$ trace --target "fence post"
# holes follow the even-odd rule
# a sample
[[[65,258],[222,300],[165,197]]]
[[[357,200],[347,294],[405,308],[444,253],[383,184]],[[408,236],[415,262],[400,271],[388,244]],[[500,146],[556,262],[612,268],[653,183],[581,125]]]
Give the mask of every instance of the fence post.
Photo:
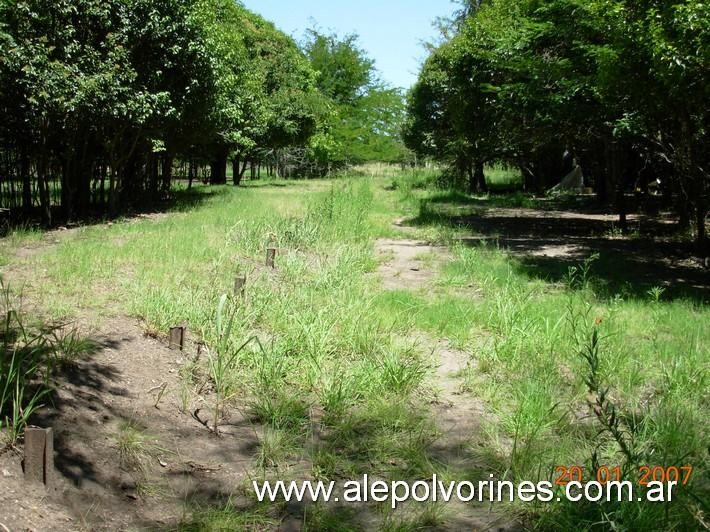
[[[240,297],[244,297],[246,282],[246,278],[244,277],[236,276],[234,283],[234,292],[235,296]]]
[[[174,350],[178,350],[182,351],[184,347],[184,340],[185,326],[179,326],[177,327],[173,327],[170,329],[169,340],[169,349]]]
[[[266,260],[266,266],[271,268],[275,268],[275,264],[276,250],[275,248],[269,248],[267,249]]]
[[[26,479],[30,481],[43,483],[47,486],[51,484],[53,479],[54,467],[53,432],[51,428],[44,429],[36,427],[26,427],[24,437],[25,441],[24,450],[24,471]]]

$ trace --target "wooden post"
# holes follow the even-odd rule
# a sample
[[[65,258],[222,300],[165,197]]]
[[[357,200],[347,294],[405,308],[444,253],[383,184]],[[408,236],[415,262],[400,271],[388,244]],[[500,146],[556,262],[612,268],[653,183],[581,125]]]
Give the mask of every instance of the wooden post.
[[[275,248],[269,248],[267,249],[266,260],[266,266],[271,268],[275,268],[275,264],[276,250]]]
[[[235,296],[240,297],[244,296],[246,281],[246,277],[236,276],[234,283],[234,290]]]
[[[174,350],[183,350],[184,346],[184,340],[185,326],[180,326],[178,327],[174,327],[170,329],[169,342],[169,349]]]
[[[43,483],[48,486],[52,483],[54,468],[53,433],[51,428],[44,429],[35,427],[29,427],[25,429],[24,464],[24,471],[26,479],[30,481]]]

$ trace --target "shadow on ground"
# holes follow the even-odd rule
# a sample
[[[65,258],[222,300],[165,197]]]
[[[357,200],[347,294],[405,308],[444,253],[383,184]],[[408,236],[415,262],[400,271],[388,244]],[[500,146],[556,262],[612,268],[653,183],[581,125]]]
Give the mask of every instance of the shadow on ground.
[[[68,220],[57,206],[52,207],[52,225],[48,227],[42,225],[39,211],[33,213],[28,217],[18,211],[10,211],[0,225],[0,238],[5,236],[14,229],[33,227],[48,229],[60,227],[70,227],[89,226],[104,223],[115,220],[139,217],[163,213],[180,212],[191,210],[214,198],[227,194],[229,187],[221,186],[204,186],[196,183],[191,189],[183,188],[171,190],[169,194],[160,199],[152,201],[143,201],[123,208],[113,214],[108,214],[108,208],[93,208],[85,216]]]
[[[501,201],[479,199],[453,194],[448,194],[422,203],[418,217],[405,222],[415,226],[432,226],[439,225],[468,230],[472,234],[460,238],[461,243],[471,246],[495,246],[509,251],[514,257],[514,265],[518,271],[533,278],[554,282],[564,281],[567,277],[570,267],[577,266],[587,258],[595,254],[599,255],[591,270],[592,276],[599,281],[597,288],[599,294],[608,298],[618,294],[628,298],[648,298],[648,291],[655,287],[665,288],[664,299],[690,299],[700,303],[710,301],[710,272],[704,268],[702,258],[695,255],[693,244],[675,239],[676,227],[668,217],[649,218],[643,215],[629,215],[629,224],[634,233],[633,237],[623,237],[619,234],[617,217],[588,203],[573,211],[552,204],[545,210],[522,207],[500,207]]]
[[[84,519],[92,530],[139,529],[161,529],[178,527],[186,510],[194,506],[224,507],[238,492],[246,470],[252,466],[254,450],[258,445],[258,434],[250,420],[244,419],[230,423],[230,434],[217,437],[186,413],[180,413],[177,396],[179,352],[168,350],[162,343],[144,336],[136,324],[121,318],[107,335],[91,339],[92,348],[80,361],[59,369],[54,376],[55,390],[47,406],[36,413],[32,420],[33,425],[54,428],[55,467],[58,473],[55,503],[64,507],[78,519]],[[121,462],[121,445],[132,445],[145,462],[138,467]],[[140,430],[141,440],[138,444],[121,440],[121,427],[128,423]],[[155,386],[167,383],[165,396],[157,407]]]

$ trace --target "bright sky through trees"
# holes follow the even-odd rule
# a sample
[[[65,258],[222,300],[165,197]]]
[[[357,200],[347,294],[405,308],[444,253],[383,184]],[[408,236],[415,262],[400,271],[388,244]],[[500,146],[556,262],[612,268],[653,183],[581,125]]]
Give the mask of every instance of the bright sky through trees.
[[[396,86],[408,88],[414,83],[422,60],[427,55],[421,43],[437,36],[432,24],[436,17],[450,15],[456,6],[450,0],[337,0],[298,0],[287,2],[283,0],[243,0],[247,7],[276,23],[279,28],[300,40],[305,29],[316,23],[323,31],[333,30],[340,34],[355,32],[359,34],[361,44],[376,61],[376,65],[384,80]]]

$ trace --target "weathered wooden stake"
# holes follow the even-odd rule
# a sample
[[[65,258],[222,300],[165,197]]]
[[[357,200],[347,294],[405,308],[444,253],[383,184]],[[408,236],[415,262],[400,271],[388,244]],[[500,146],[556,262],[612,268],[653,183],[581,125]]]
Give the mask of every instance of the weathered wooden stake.
[[[275,248],[268,248],[267,250],[266,261],[266,266],[271,268],[275,268],[275,264],[276,250]]]
[[[54,468],[53,433],[51,428],[44,429],[35,427],[29,427],[25,429],[25,443],[24,450],[25,454],[24,463],[24,471],[26,479],[30,481],[39,482],[43,483],[48,486],[52,483]]]
[[[236,276],[234,283],[234,291],[235,295],[239,297],[243,297],[244,295],[246,283],[246,278],[244,277]]]
[[[174,327],[170,329],[169,342],[169,349],[174,350],[183,350],[184,346],[184,340],[185,326],[180,326],[178,327]]]

